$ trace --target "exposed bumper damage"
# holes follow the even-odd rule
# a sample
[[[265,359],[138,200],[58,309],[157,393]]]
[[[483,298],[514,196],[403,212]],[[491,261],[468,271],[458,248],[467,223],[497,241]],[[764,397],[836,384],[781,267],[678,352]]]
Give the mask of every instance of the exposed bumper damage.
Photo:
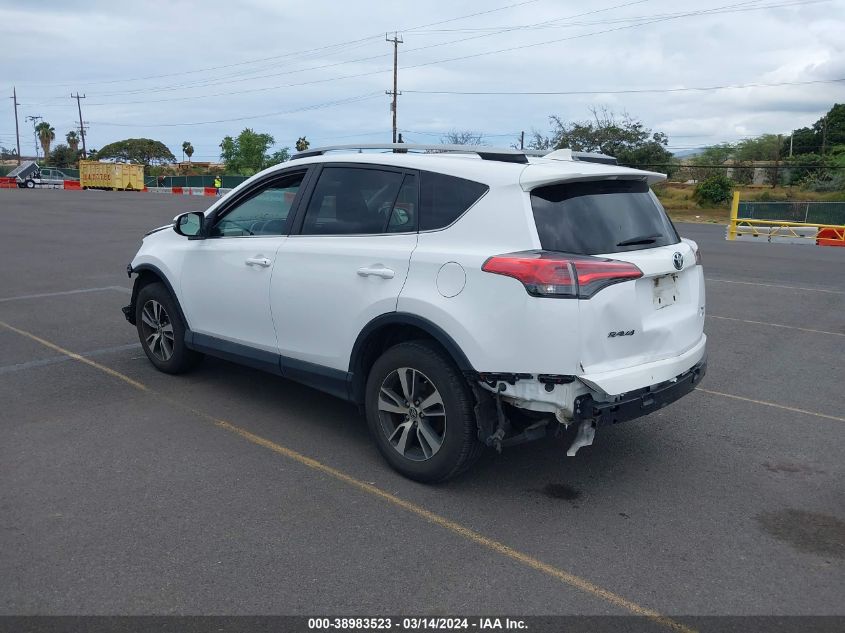
[[[575,422],[579,424],[576,436],[566,455],[573,456],[581,446],[591,445],[597,428],[604,425],[614,424],[648,415],[679,399],[693,390],[707,372],[707,355],[703,355],[697,363],[682,373],[662,382],[614,396],[594,389],[576,377],[526,374],[480,374],[478,384],[488,393],[495,406],[496,428],[488,422],[484,424],[479,415],[479,437],[489,445],[494,446],[500,451],[502,447],[542,437],[549,433],[555,420],[567,427]],[[511,435],[512,425],[503,410],[502,403],[537,414],[548,413],[548,417],[540,420],[519,435]],[[492,415],[494,409],[490,407],[486,410]]]
[[[617,423],[637,418],[651,413],[677,400],[693,390],[706,373],[707,364],[706,357],[684,373],[668,381],[625,394],[608,401],[597,401],[592,394],[579,395],[575,400],[574,421],[594,420],[598,426]]]

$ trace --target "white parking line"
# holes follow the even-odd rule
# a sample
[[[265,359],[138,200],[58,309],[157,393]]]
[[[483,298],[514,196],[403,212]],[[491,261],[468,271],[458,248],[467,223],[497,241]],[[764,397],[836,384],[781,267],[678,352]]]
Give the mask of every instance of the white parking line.
[[[794,326],[757,321],[723,316],[711,315],[707,315],[708,318],[726,320],[740,322],[750,324],[761,325],[779,328],[793,329],[806,332],[845,337],[845,333],[832,332]]]
[[[705,282],[717,282],[758,286],[767,287],[771,287],[783,289],[818,292],[833,294],[840,294],[845,295],[845,291],[803,287],[776,284],[733,280],[705,277]]]
[[[0,298],[0,303],[20,300],[52,297],[104,291],[116,291],[131,294],[131,289],[119,286],[110,286],[106,287],[102,287],[53,292],[14,296],[12,297]]]

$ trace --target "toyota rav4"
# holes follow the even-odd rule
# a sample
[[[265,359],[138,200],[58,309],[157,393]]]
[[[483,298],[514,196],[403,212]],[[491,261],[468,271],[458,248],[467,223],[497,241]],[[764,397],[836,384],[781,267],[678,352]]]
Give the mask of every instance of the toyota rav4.
[[[467,469],[487,445],[497,449],[572,429],[569,456],[592,441],[597,427],[644,416],[689,393],[706,372],[705,293],[698,245],[680,237],[650,187],[664,175],[621,167],[608,157],[560,150],[541,156],[506,149],[387,145],[325,148],[304,152],[247,180],[201,213],[186,213],[146,235],[127,272],[136,275],[130,304],[124,310],[153,366],[166,373],[185,372],[207,354],[275,373],[360,405],[381,455],[400,473],[420,481],[442,481]]]

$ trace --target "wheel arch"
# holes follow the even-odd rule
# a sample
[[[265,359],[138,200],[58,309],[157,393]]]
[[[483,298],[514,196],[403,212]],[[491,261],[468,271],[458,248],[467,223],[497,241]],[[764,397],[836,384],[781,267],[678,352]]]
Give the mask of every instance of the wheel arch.
[[[144,287],[153,283],[160,282],[164,284],[174,301],[176,305],[179,315],[187,330],[190,331],[190,326],[185,316],[175,291],[170,281],[165,273],[159,268],[152,264],[141,264],[136,267],[131,267],[130,274],[138,274],[134,282],[129,306],[124,310],[127,320],[134,325],[136,324],[135,314],[138,294]]]
[[[452,337],[439,326],[422,317],[408,313],[395,312],[379,316],[371,321],[362,329],[353,346],[350,358],[349,371],[351,377],[350,390],[350,400],[363,405],[366,381],[369,371],[375,361],[387,348],[404,341],[421,339],[434,341],[452,360],[460,371],[465,374],[476,373],[474,369],[464,353]]]

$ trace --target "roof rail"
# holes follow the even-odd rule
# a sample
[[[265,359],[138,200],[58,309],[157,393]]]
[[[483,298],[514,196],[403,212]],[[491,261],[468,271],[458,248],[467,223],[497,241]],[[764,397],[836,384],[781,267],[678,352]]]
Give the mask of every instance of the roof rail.
[[[524,153],[529,156],[542,157],[553,160],[567,160],[588,162],[612,165],[618,165],[618,161],[615,157],[600,153],[574,151],[567,149],[559,149],[557,150],[524,150]]]
[[[473,153],[485,160],[525,164],[528,160],[524,151],[520,150],[471,145],[424,144],[388,143],[376,143],[374,144],[357,144],[328,146],[311,149],[292,155],[291,160],[323,155],[331,151],[368,150],[391,150],[395,153],[405,153],[409,151],[433,153]]]

